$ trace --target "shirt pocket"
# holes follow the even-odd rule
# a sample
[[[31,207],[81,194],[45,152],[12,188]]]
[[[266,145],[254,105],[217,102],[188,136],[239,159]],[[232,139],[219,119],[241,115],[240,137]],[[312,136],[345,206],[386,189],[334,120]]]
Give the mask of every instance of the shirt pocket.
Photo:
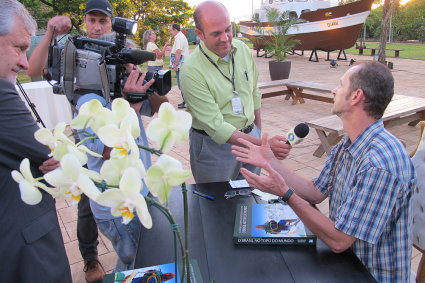
[[[252,69],[250,71],[244,70],[241,71],[241,74],[239,74],[239,77],[241,81],[237,83],[239,90],[237,87],[236,91],[237,90],[239,94],[246,94],[250,95],[253,93],[254,81],[254,73]]]

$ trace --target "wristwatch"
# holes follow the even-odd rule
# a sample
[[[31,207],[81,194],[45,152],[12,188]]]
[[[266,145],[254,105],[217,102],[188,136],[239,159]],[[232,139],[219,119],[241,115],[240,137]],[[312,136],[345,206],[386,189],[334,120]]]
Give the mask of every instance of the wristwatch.
[[[286,205],[288,205],[288,203],[287,203],[289,199],[292,195],[294,192],[295,191],[291,188],[290,187],[283,197],[279,197],[278,200],[281,204]]]

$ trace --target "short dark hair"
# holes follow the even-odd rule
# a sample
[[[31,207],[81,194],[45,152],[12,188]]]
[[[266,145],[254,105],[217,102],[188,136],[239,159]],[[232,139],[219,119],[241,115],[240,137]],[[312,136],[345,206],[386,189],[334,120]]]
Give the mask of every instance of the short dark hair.
[[[195,8],[195,10],[193,16],[195,24],[195,27],[200,30],[203,31],[202,28],[202,21],[200,9]]]
[[[172,23],[171,25],[172,29],[180,31],[181,30],[180,25],[176,23]]]
[[[368,61],[368,62],[358,65],[360,68],[350,76],[350,93],[359,89],[361,89],[365,95],[364,107],[363,108],[368,115],[376,119],[380,119],[383,115],[394,94],[394,79],[390,71],[387,66],[381,63],[373,61]]]

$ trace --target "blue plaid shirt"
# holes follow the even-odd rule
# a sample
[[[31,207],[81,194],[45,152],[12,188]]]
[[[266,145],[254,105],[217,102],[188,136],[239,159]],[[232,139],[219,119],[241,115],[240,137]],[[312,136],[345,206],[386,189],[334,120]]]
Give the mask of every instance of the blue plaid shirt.
[[[350,247],[368,269],[378,282],[409,282],[411,265],[412,243],[411,225],[412,221],[412,212],[411,199],[416,182],[416,173],[408,155],[403,146],[395,137],[384,128],[382,120],[378,120],[370,126],[351,143],[348,136],[344,137],[342,141],[334,147],[323,169],[318,177],[313,180],[315,185],[321,192],[329,197],[329,218],[335,222],[335,228],[358,239]]]

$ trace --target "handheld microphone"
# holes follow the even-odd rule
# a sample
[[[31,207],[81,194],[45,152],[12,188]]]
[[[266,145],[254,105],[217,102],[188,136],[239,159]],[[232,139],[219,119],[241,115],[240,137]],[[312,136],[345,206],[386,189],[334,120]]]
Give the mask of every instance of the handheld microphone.
[[[309,131],[309,127],[304,123],[300,123],[294,128],[290,129],[288,133],[287,134],[287,140],[286,144],[294,145],[298,144],[303,141],[306,136],[308,135]]]

